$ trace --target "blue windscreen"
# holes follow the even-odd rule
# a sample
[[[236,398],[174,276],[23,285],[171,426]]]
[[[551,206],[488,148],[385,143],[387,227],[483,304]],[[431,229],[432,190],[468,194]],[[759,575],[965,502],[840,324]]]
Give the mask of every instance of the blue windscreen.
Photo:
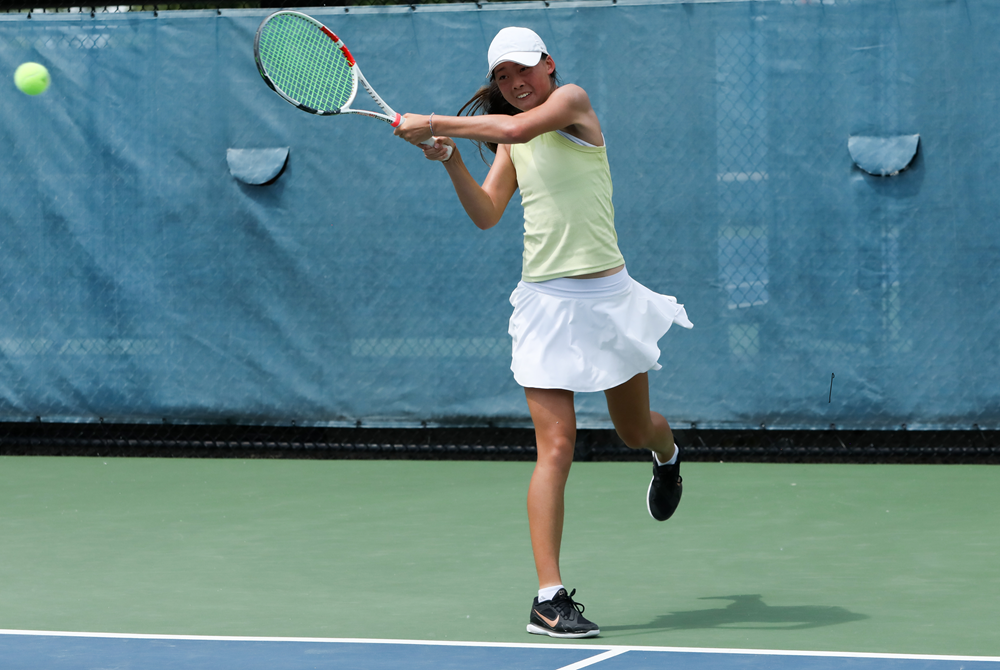
[[[484,81],[487,47],[495,32],[508,24],[532,27],[548,44],[562,81],[584,86],[602,122],[615,184],[614,200],[620,244],[633,278],[684,303],[695,329],[672,329],[661,342],[663,370],[650,373],[652,405],[678,426],[811,428],[1000,427],[1000,76],[1000,13],[990,0],[960,2],[595,2],[565,2],[307,10],[342,37],[375,89],[399,112],[454,114]],[[0,120],[0,420],[225,422],[515,424],[528,421],[525,398],[509,372],[508,297],[519,279],[522,227],[517,195],[498,226],[483,233],[467,219],[442,168],[393,135],[388,125],[358,116],[316,117],[297,110],[269,90],[256,71],[251,46],[265,9],[120,14],[0,16],[0,71],[6,73]],[[14,89],[12,71],[25,60],[46,64],[54,83],[33,98]],[[270,183],[245,183],[226,159],[232,148],[248,161],[285,156],[284,163],[259,166]],[[602,394],[577,396],[581,425],[608,425]],[[460,140],[461,154],[478,180],[488,171],[473,144]],[[373,108],[362,90],[355,105]]]

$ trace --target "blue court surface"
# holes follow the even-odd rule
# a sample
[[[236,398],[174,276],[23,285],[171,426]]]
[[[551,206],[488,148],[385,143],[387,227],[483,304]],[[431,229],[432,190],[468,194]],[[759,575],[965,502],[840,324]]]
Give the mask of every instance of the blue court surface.
[[[662,668],[704,670],[1000,670],[1000,658],[816,652],[576,645],[570,644],[511,644],[460,642],[432,642],[397,640],[366,640],[122,635],[25,631],[0,631],[0,669],[5,670],[287,670],[469,670],[575,670],[589,667],[598,670],[658,670]]]

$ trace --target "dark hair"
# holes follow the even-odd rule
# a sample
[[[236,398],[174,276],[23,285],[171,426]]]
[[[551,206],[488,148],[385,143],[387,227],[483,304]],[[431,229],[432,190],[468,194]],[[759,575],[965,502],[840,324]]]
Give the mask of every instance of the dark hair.
[[[481,87],[460,109],[457,115],[496,114],[516,115],[522,112],[512,105],[504,98],[491,72],[489,83]],[[483,150],[484,144],[493,154],[497,152],[498,144],[491,142],[484,142],[474,141],[478,146],[480,154],[484,161]],[[554,70],[549,77],[555,87],[560,84],[557,74]],[[548,55],[543,53],[541,60],[547,59]]]

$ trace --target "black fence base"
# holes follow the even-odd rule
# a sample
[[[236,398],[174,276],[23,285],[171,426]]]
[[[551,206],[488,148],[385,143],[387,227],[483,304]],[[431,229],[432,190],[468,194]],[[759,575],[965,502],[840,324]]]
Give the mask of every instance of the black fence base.
[[[226,458],[477,460],[505,460],[534,461],[536,454],[533,430],[524,428],[468,427],[386,428],[309,428],[289,426],[182,425],[154,424],[72,424],[35,422],[31,423],[0,423],[0,455],[106,457]],[[1000,431],[968,430],[929,431],[767,430],[714,430],[688,429],[674,431],[687,462],[867,463],[1000,464]],[[575,461],[648,461],[649,452],[628,449],[612,430],[583,429],[578,432]]]

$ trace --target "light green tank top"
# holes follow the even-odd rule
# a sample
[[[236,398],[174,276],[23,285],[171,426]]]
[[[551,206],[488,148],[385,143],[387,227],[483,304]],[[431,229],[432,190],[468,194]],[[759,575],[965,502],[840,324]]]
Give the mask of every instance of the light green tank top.
[[[617,243],[612,200],[612,182],[605,147],[587,147],[576,144],[554,131],[539,136],[524,144],[511,145],[510,154],[515,168],[524,211],[524,241],[522,281],[535,282],[602,271],[622,265],[624,260]]]

